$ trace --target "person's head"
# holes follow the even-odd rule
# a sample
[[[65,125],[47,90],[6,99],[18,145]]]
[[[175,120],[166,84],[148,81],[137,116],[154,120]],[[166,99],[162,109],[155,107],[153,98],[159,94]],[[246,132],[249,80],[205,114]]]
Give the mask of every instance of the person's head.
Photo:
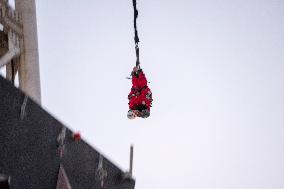
[[[141,111],[141,117],[144,118],[148,118],[150,115],[150,111],[147,109],[145,109]]]
[[[133,110],[129,110],[127,114],[128,119],[133,119],[137,117],[137,116]]]

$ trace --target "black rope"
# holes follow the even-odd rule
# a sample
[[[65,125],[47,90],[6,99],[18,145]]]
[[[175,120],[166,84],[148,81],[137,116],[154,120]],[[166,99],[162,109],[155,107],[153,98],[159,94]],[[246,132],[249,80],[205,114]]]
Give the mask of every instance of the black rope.
[[[139,45],[138,47],[139,40],[137,28],[137,23],[138,11],[136,5],[136,0],[133,0],[134,16],[134,28],[135,34],[134,39],[135,43],[136,59],[136,66],[139,66],[140,65],[139,54]]]

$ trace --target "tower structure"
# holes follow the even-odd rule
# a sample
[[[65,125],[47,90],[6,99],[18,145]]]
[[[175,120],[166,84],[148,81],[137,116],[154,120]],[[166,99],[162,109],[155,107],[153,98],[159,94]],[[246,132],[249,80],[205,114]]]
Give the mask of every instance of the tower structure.
[[[12,82],[9,82],[0,76],[0,99],[5,99],[0,101],[0,189],[8,189],[12,188],[17,189],[27,188],[32,189],[44,188],[71,189],[73,188],[80,189],[90,188],[95,189],[107,188],[116,189],[134,189],[135,185],[135,181],[132,176],[133,148],[131,148],[130,165],[130,170],[126,172],[120,169],[95,149],[88,144],[80,137],[76,138],[74,132],[69,129],[49,114],[40,106],[41,100],[39,64],[35,0],[15,0],[15,9],[9,6],[8,0],[0,0],[0,22],[3,26],[3,30],[0,31],[0,68],[6,65],[6,78]],[[19,86],[20,90],[13,85],[17,72],[19,77]]]
[[[36,9],[35,0],[15,0],[15,9],[9,6],[8,0],[0,0],[0,22],[3,26],[3,31],[1,31],[1,46],[8,46],[1,51],[0,66],[1,67],[6,65],[6,78],[14,83],[15,77],[18,71],[19,85],[20,89],[24,92],[39,104],[41,104],[40,74],[39,69],[38,41],[37,34]],[[4,41],[5,38],[8,41]]]

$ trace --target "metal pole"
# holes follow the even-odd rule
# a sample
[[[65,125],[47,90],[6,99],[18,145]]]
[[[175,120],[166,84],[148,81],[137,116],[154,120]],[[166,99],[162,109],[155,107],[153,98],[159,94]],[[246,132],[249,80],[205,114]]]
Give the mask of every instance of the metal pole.
[[[39,104],[41,104],[41,98],[40,79],[39,64],[38,45],[37,30],[36,9],[35,0],[15,0],[15,6],[16,10],[20,13],[22,17],[23,27],[23,36],[24,38],[21,45],[21,52],[19,67],[19,84],[21,89],[29,96]]]
[[[129,172],[131,177],[132,177],[133,163],[133,145],[131,145],[130,150],[130,161]]]
[[[20,49],[19,49],[15,47],[16,48],[14,48],[10,50],[0,58],[0,67],[1,67],[7,64],[8,63],[16,56],[20,53]]]

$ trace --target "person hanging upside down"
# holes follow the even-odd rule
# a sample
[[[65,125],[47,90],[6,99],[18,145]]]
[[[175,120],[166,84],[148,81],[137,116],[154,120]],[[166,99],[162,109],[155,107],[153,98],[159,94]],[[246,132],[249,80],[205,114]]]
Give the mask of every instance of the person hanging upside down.
[[[137,117],[146,118],[150,116],[150,108],[152,104],[152,93],[148,86],[147,85],[147,80],[141,68],[138,66],[139,67],[134,67],[132,73],[131,72],[132,78],[132,87],[130,92],[128,96],[129,102],[129,110],[127,116],[129,119],[133,119]]]

